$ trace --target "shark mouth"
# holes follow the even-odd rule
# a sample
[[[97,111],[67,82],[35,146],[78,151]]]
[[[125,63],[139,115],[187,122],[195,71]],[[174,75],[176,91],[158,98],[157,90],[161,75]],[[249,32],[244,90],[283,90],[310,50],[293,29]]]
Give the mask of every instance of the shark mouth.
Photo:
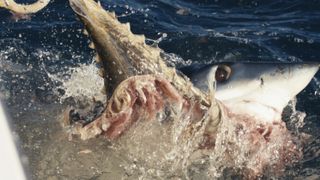
[[[301,158],[301,150],[281,119],[281,113],[290,100],[306,86],[319,68],[319,64],[283,64],[271,63],[263,64],[234,63],[209,66],[196,70],[189,77],[191,81],[184,75],[178,74],[174,68],[167,66],[162,56],[162,50],[145,44],[143,36],[138,36],[131,33],[130,26],[119,23],[114,13],[110,13],[104,10],[101,5],[90,0],[70,0],[70,5],[83,23],[91,38],[98,56],[97,60],[102,64],[103,76],[105,80],[107,94],[111,95],[101,115],[87,121],[72,111],[67,111],[66,120],[71,135],[79,135],[81,139],[86,140],[101,135],[112,141],[133,148],[127,148],[128,153],[141,157],[149,156],[154,157],[147,166],[151,166],[160,162],[166,163],[171,162],[169,166],[173,169],[187,169],[200,160],[207,159],[210,166],[207,173],[212,177],[217,177],[217,172],[229,167],[248,171],[246,176],[255,177],[264,174],[266,170],[275,173],[283,170],[285,166]],[[142,153],[148,151],[149,155]]]
[[[169,81],[160,76],[152,75],[141,75],[131,77],[122,82],[115,90],[108,103],[106,108],[100,117],[89,123],[85,123],[79,119],[71,117],[70,121],[74,123],[75,127],[72,132],[74,134],[80,134],[81,139],[85,140],[99,135],[103,135],[112,140],[117,138],[132,126],[132,124],[138,121],[150,121],[155,120],[162,123],[177,119],[185,119],[188,115],[188,119],[201,119],[204,115],[205,111],[200,108],[200,104],[197,102],[193,102],[183,97],[176,88],[173,87]]]
[[[138,36],[131,33],[129,24],[123,24],[119,23],[114,13],[105,12],[100,4],[90,0],[70,0],[70,5],[83,23],[92,40],[92,46],[98,54],[97,59],[102,66],[102,75],[105,80],[105,89],[110,97],[105,107],[101,104],[97,105],[88,115],[81,115],[73,110],[67,111],[65,120],[71,135],[78,135],[84,140],[99,136],[103,136],[114,142],[125,142],[131,146],[138,145],[135,152],[133,148],[127,148],[128,152],[138,157],[153,156],[152,162],[161,162],[170,166],[172,170],[183,169],[181,170],[195,169],[197,163],[205,161],[211,165],[205,170],[210,178],[214,178],[226,168],[240,169],[248,180],[270,172],[274,174],[281,173],[287,165],[299,160],[301,156],[301,147],[298,140],[288,131],[281,115],[284,108],[310,81],[319,68],[319,64],[240,63],[230,63],[214,65],[195,70],[190,77],[192,84],[184,74],[178,74],[175,69],[166,65],[162,50],[156,47],[147,46],[143,35]],[[33,13],[39,11],[48,4],[49,0],[40,0],[30,5],[20,5],[11,0],[0,0],[0,6],[16,13]],[[150,163],[145,166],[153,166],[157,167],[157,163]],[[148,155],[138,152],[150,152]],[[148,151],[149,147],[157,147]],[[159,141],[151,141],[147,139],[154,139]],[[158,125],[153,128],[154,123]],[[203,169],[201,165],[198,170]]]
[[[72,126],[71,134],[79,135],[84,140],[101,135],[110,140],[116,140],[122,135],[128,137],[132,136],[132,130],[136,128],[136,124],[143,123],[158,123],[167,131],[172,133],[172,146],[176,149],[188,147],[194,152],[204,151],[210,153],[211,158],[215,159],[215,166],[219,166],[245,169],[246,177],[256,177],[268,172],[275,174],[281,174],[285,167],[301,159],[302,155],[299,141],[287,130],[286,125],[281,119],[282,110],[293,97],[307,85],[311,78],[318,70],[318,65],[292,64],[249,64],[240,64],[245,71],[245,76],[251,76],[250,71],[262,67],[254,77],[244,78],[234,72],[232,76],[236,75],[236,77],[228,77],[230,82],[223,82],[212,77],[220,73],[219,66],[225,67],[226,65],[217,65],[208,68],[208,72],[202,70],[192,77],[196,86],[207,83],[207,88],[200,88],[209,93],[211,98],[217,101],[208,108],[202,108],[200,102],[185,97],[166,79],[158,75],[141,75],[131,77],[120,83],[109,100],[106,108],[101,116],[87,124],[75,121]],[[299,77],[300,85],[296,87],[292,86],[286,91],[288,97],[283,99],[284,93],[279,92],[282,88],[270,93],[261,93],[266,90],[273,91],[269,88],[281,82],[283,78],[287,78],[286,87],[290,81],[295,82]],[[238,70],[239,63],[227,66],[234,70]],[[239,96],[225,96],[224,93],[230,93],[234,94],[234,90],[238,92]],[[257,85],[247,86],[253,81],[258,81]],[[301,78],[301,73],[305,71],[305,76]],[[264,101],[269,98],[273,98],[273,101]],[[192,147],[188,146],[189,142],[193,142]],[[262,86],[261,78],[265,79]],[[133,130],[136,133],[146,133]],[[181,159],[188,158],[182,155]],[[254,94],[259,92],[259,96]],[[239,81],[243,82],[236,85]],[[143,138],[151,138],[147,136]]]

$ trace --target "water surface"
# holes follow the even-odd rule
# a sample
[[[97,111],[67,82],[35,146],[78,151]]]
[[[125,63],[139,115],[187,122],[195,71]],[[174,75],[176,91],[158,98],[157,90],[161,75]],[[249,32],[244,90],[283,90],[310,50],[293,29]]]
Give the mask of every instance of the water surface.
[[[37,179],[103,179],[114,177],[110,179],[135,179],[141,177],[143,173],[149,172],[140,165],[123,156],[127,152],[119,151],[112,151],[113,145],[106,141],[99,139],[83,142],[78,140],[68,141],[68,137],[57,121],[67,105],[75,104],[84,99],[100,95],[101,78],[97,76],[95,65],[92,65],[94,52],[88,48],[88,39],[82,33],[83,26],[76,18],[66,0],[55,0],[45,9],[39,13],[31,16],[29,20],[14,21],[11,14],[7,10],[0,9],[0,96],[5,102],[14,124],[15,129],[21,140],[20,146],[29,159],[30,178]],[[229,0],[159,0],[155,1],[135,0],[123,0],[119,1],[101,0],[102,4],[105,8],[116,12],[121,22],[130,22],[132,31],[139,34],[145,34],[150,44],[156,43],[166,52],[171,54],[171,63],[180,68],[190,65],[226,61],[244,61],[319,62],[320,52],[320,1],[316,0],[275,1]],[[318,110],[320,106],[320,85],[318,73],[307,88],[298,97],[297,109],[308,114],[302,124],[292,119],[287,122],[289,128],[300,133],[307,133],[311,135],[307,141],[303,160],[292,167],[288,168],[282,178],[319,178],[320,174],[319,138],[320,124],[320,115]],[[150,172],[148,178],[156,178],[157,172]],[[84,78],[95,79],[89,83],[83,83]],[[175,179],[175,175],[170,174],[166,178]]]

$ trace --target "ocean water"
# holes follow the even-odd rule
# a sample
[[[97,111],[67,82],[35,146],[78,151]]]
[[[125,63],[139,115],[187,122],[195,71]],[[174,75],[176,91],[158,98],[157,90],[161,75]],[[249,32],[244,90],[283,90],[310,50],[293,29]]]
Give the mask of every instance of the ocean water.
[[[99,139],[88,142],[60,142],[67,137],[55,132],[62,128],[56,123],[59,118],[56,114],[62,114],[65,107],[70,104],[76,104],[85,98],[89,99],[93,96],[100,96],[102,82],[93,63],[94,52],[88,47],[89,39],[82,34],[83,26],[76,18],[67,1],[61,0],[54,0],[44,10],[28,18],[16,21],[10,12],[0,9],[0,96],[7,106],[7,110],[13,121],[15,131],[20,138],[20,147],[23,153],[28,158],[30,177],[34,179],[60,178],[97,179],[105,177],[122,178],[121,174],[126,174],[127,179],[140,176],[133,173],[131,168],[117,168],[107,163],[114,161],[123,166],[130,165],[129,160],[122,157],[120,153],[112,153],[110,149],[106,151],[114,156],[109,157],[100,149],[113,146]],[[178,68],[196,64],[208,64],[213,62],[234,61],[320,62],[320,0],[314,0],[303,1],[299,0],[258,1],[246,0],[122,0],[117,1],[101,0],[102,6],[109,10],[115,11],[121,22],[130,22],[132,31],[138,34],[145,34],[148,44],[156,44],[172,56],[171,62]],[[319,137],[320,127],[320,74],[318,73],[305,90],[298,95],[296,109],[307,114],[303,122],[297,122],[291,119],[287,121],[288,128],[296,132],[309,134],[305,141],[304,159],[288,168],[281,178],[285,179],[320,178],[320,141]],[[80,160],[76,155],[63,154],[63,148],[76,154],[90,156]],[[103,171],[101,167],[113,167],[112,172]],[[99,164],[101,157],[105,157],[107,162]],[[84,78],[92,81],[85,83]],[[60,150],[55,152],[54,147]]]

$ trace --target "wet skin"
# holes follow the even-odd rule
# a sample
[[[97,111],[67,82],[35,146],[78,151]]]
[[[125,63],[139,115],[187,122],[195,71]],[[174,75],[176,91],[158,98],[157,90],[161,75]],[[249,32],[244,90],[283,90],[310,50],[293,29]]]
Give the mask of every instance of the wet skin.
[[[66,120],[71,135],[79,135],[81,139],[86,140],[101,135],[112,141],[120,141],[121,137],[128,138],[133,141],[141,141],[142,147],[161,145],[166,146],[166,151],[159,149],[156,153],[170,154],[172,149],[182,150],[175,155],[183,168],[185,159],[192,161],[208,155],[214,157],[217,153],[223,160],[223,167],[237,167],[249,170],[248,177],[256,177],[263,174],[264,169],[269,168],[275,173],[279,172],[287,165],[301,158],[301,149],[295,139],[287,129],[285,124],[281,119],[281,113],[287,102],[304,88],[318,69],[319,65],[315,64],[296,68],[290,68],[291,65],[285,65],[281,68],[274,64],[269,66],[261,64],[254,68],[248,76],[238,73],[252,65],[236,67],[232,65],[215,65],[202,70],[190,80],[186,76],[167,66],[161,48],[146,46],[144,36],[131,34],[129,24],[121,24],[117,19],[114,13],[107,12],[96,2],[89,0],[70,0],[70,5],[83,23],[92,41],[91,47],[95,48],[97,62],[101,64],[101,73],[104,78],[106,92],[108,99],[103,110],[99,107],[96,113],[103,111],[100,115],[93,114],[94,119],[86,121],[75,113],[68,111]],[[298,79],[300,86],[293,88],[295,91],[284,92],[281,97],[287,95],[282,101],[267,101],[271,98],[276,98],[278,83],[287,80],[279,78],[280,73],[291,76],[284,76],[295,82],[296,77],[292,70],[306,70],[313,70],[311,74],[303,73],[302,79]],[[144,141],[152,136],[156,136],[160,133],[145,133],[143,124],[160,125],[158,129],[152,129],[152,131],[167,132],[162,136],[167,137],[166,142]],[[1,0],[0,7],[5,5]],[[219,66],[227,67],[221,70]],[[69,119],[68,114],[74,115]],[[229,83],[222,83],[225,79]],[[128,152],[133,151],[129,147]]]

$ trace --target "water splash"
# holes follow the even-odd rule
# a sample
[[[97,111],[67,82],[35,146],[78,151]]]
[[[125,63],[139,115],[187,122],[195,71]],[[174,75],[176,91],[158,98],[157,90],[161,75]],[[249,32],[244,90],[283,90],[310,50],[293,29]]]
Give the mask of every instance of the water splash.
[[[297,98],[295,98],[289,102],[288,107],[289,109],[290,107],[291,112],[289,120],[289,123],[294,125],[294,126],[293,130],[298,132],[300,127],[301,129],[305,124],[304,120],[306,116],[306,113],[298,110],[296,108],[297,102]]]
[[[314,95],[319,96],[320,96],[320,82],[315,76],[313,79],[315,83],[316,87],[315,92],[314,90]]]
[[[77,67],[73,67],[69,69],[65,72],[60,74],[55,74],[47,72],[48,76],[54,81],[62,83],[62,84],[54,88],[58,91],[64,90],[64,94],[60,98],[60,102],[62,103],[68,99],[72,98],[76,100],[76,102],[82,102],[87,101],[94,98],[96,100],[105,101],[106,96],[103,92],[104,82],[103,78],[99,76],[99,70],[94,62],[88,64],[81,64]]]

